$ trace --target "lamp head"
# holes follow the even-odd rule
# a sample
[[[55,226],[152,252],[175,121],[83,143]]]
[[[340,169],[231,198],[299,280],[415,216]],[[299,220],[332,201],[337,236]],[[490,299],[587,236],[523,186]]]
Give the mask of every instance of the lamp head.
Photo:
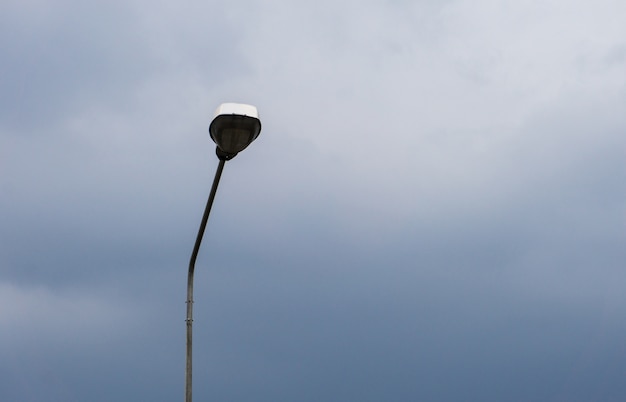
[[[224,103],[219,106],[216,111],[215,116],[209,127],[210,136],[217,146],[216,151],[219,158],[225,160],[231,159],[248,146],[257,138],[261,130],[261,123],[258,117],[258,113],[255,106],[235,103]]]

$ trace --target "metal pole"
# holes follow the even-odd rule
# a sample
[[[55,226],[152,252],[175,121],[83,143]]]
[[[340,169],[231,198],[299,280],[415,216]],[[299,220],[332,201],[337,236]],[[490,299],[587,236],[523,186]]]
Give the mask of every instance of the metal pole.
[[[192,331],[193,295],[193,279],[195,264],[200,246],[206,226],[222,172],[226,160],[221,157],[219,162],[208,200],[204,212],[191,257],[189,265],[187,291],[187,303],[186,326],[187,330],[186,345],[186,365],[185,402],[192,402]]]

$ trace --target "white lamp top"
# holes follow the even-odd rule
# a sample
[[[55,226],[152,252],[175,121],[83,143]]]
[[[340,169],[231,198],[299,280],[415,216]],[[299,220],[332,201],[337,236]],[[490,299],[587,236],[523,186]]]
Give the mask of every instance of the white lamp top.
[[[236,103],[222,103],[217,109],[215,113],[215,117],[222,115],[239,115],[252,117],[258,119],[258,112],[256,107],[252,105]]]

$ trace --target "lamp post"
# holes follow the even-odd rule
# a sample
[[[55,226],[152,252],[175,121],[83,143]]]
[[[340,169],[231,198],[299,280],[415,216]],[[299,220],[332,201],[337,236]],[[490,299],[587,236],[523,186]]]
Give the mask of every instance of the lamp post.
[[[231,103],[224,103],[218,107],[214,118],[209,127],[210,136],[216,144],[216,152],[219,162],[208,200],[204,212],[189,264],[186,307],[186,363],[185,402],[192,402],[192,345],[193,281],[195,263],[214,199],[225,162],[233,158],[257,138],[261,130],[261,125],[256,107],[250,105]]]

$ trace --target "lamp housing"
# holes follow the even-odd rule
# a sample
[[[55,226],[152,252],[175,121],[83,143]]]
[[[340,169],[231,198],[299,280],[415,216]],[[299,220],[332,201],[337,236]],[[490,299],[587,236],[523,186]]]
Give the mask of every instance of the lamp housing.
[[[251,105],[235,103],[223,103],[217,108],[214,118],[209,127],[210,136],[217,146],[216,152],[219,158],[227,160],[231,159],[251,144],[258,136],[261,130],[261,124],[256,107]]]

